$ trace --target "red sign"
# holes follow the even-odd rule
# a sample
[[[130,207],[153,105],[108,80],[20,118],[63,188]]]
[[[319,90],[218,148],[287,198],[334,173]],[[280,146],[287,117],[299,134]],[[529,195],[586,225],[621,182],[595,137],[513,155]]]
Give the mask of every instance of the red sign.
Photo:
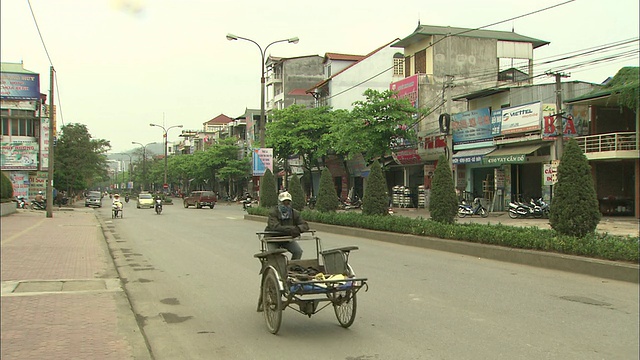
[[[164,183],[166,184],[163,184],[163,188],[166,189],[168,189],[169,185],[168,187],[168,184]]]

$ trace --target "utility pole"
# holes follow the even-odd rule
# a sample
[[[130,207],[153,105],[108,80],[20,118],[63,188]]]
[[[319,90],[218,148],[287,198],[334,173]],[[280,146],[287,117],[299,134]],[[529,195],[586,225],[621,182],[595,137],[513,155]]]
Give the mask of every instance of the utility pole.
[[[53,218],[53,193],[54,161],[54,132],[56,126],[54,122],[54,75],[55,71],[52,65],[50,68],[50,88],[49,109],[48,113],[49,119],[48,150],[48,179],[46,189],[46,218]]]
[[[555,76],[556,108],[555,131],[556,131],[555,154],[555,159],[560,160],[562,156],[563,152],[563,133],[564,129],[563,124],[563,114],[561,110],[562,108],[562,97],[561,78],[570,76],[571,75],[559,72],[546,72],[545,74],[549,76]]]

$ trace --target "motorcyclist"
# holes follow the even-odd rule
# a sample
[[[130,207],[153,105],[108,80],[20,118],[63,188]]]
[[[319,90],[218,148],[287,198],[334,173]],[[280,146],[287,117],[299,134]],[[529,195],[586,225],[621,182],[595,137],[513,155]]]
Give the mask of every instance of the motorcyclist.
[[[160,195],[158,194],[156,194],[154,198],[154,208],[156,211],[159,207],[161,210],[162,206],[162,200]]]
[[[291,194],[285,191],[279,194],[278,199],[280,204],[271,210],[268,217],[268,222],[265,231],[273,231],[282,234],[277,236],[291,236],[295,238],[299,237],[301,233],[309,230],[309,226],[307,222],[302,219],[300,212],[291,207],[291,203],[292,199]],[[300,259],[303,251],[299,244],[294,240],[289,241],[277,242],[269,242],[268,245],[269,250],[274,250],[278,248],[286,248],[292,255],[292,260]]]
[[[35,202],[43,206],[44,207],[45,205],[43,192],[41,191],[39,191],[34,198],[34,202]]]
[[[249,192],[246,192],[244,198],[242,202],[243,204],[243,209],[247,210],[246,209],[246,208],[251,206],[252,198]]]
[[[130,198],[129,194],[125,194],[125,202],[126,202],[128,203],[130,199]]]

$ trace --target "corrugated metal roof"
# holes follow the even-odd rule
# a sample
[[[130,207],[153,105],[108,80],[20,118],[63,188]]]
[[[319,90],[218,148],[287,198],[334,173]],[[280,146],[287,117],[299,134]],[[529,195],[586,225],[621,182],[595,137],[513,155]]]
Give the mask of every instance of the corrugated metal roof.
[[[0,71],[3,72],[17,73],[32,74],[37,74],[39,73],[31,71],[24,69],[24,68],[22,63],[13,63],[3,62],[1,63],[0,64]]]
[[[366,56],[363,55],[341,54],[337,53],[333,53],[327,52],[324,57],[324,61],[325,63],[328,59],[335,60],[359,61]]]
[[[445,35],[493,39],[504,41],[523,42],[532,43],[534,49],[550,43],[546,41],[521,35],[514,32],[490,30],[478,30],[465,28],[445,26],[420,25],[411,35],[391,45],[393,47],[405,48],[412,44],[423,40],[425,36],[438,35],[447,36]]]

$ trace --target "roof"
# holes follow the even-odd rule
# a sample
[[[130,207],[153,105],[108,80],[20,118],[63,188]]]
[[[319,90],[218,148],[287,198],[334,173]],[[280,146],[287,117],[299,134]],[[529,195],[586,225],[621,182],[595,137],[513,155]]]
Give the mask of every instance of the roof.
[[[327,60],[339,60],[354,61],[358,61],[365,57],[366,56],[360,55],[344,54],[327,52],[325,54],[323,62],[327,62]]]
[[[289,60],[299,59],[303,58],[320,57],[319,55],[306,55],[291,57],[278,57],[269,55],[267,59],[266,60],[265,64],[270,65],[271,65]]]
[[[548,83],[544,83],[540,84],[530,84],[511,86],[504,86],[487,88],[475,91],[470,93],[462,94],[456,96],[452,98],[453,101],[466,100],[468,101],[489,96],[500,93],[509,91],[512,89],[520,89],[532,87],[538,87],[552,85]],[[563,84],[572,83],[587,83],[582,81],[570,81],[566,82],[563,82]],[[592,84],[591,82],[586,84]]]
[[[0,64],[0,71],[3,72],[13,73],[32,74],[39,74],[25,69],[24,70],[23,63],[13,63],[3,62],[1,63]]]
[[[521,35],[514,32],[490,30],[481,30],[465,28],[445,26],[419,25],[413,33],[407,37],[391,45],[393,47],[405,48],[415,43],[423,40],[425,36],[438,35],[446,36],[446,35],[467,37],[493,39],[504,41],[523,42],[532,43],[534,49],[550,43],[547,41],[541,40]]]
[[[205,124],[212,125],[221,124],[228,124],[228,123],[233,121],[233,119],[223,114],[221,114],[204,123]]]
[[[299,96],[311,96],[311,94],[306,92],[306,90],[301,88],[297,88],[292,90],[286,95]]]
[[[631,96],[632,100],[635,98],[635,103],[637,107],[638,90],[640,87],[640,67],[625,67],[620,69],[616,75],[602,87],[582,96],[566,100],[565,103],[571,103],[595,99],[605,97],[609,97],[616,94],[627,93]],[[635,108],[632,104],[630,107]]]
[[[322,86],[327,83],[332,79],[348,69],[354,66],[360,62],[376,53],[385,48],[389,46],[393,42],[398,40],[398,37],[390,42],[387,43],[374,50],[368,54],[364,56],[363,56],[357,61],[351,64],[340,71],[334,74],[330,77],[316,84],[311,88],[307,90],[307,92],[311,92],[315,89]]]

